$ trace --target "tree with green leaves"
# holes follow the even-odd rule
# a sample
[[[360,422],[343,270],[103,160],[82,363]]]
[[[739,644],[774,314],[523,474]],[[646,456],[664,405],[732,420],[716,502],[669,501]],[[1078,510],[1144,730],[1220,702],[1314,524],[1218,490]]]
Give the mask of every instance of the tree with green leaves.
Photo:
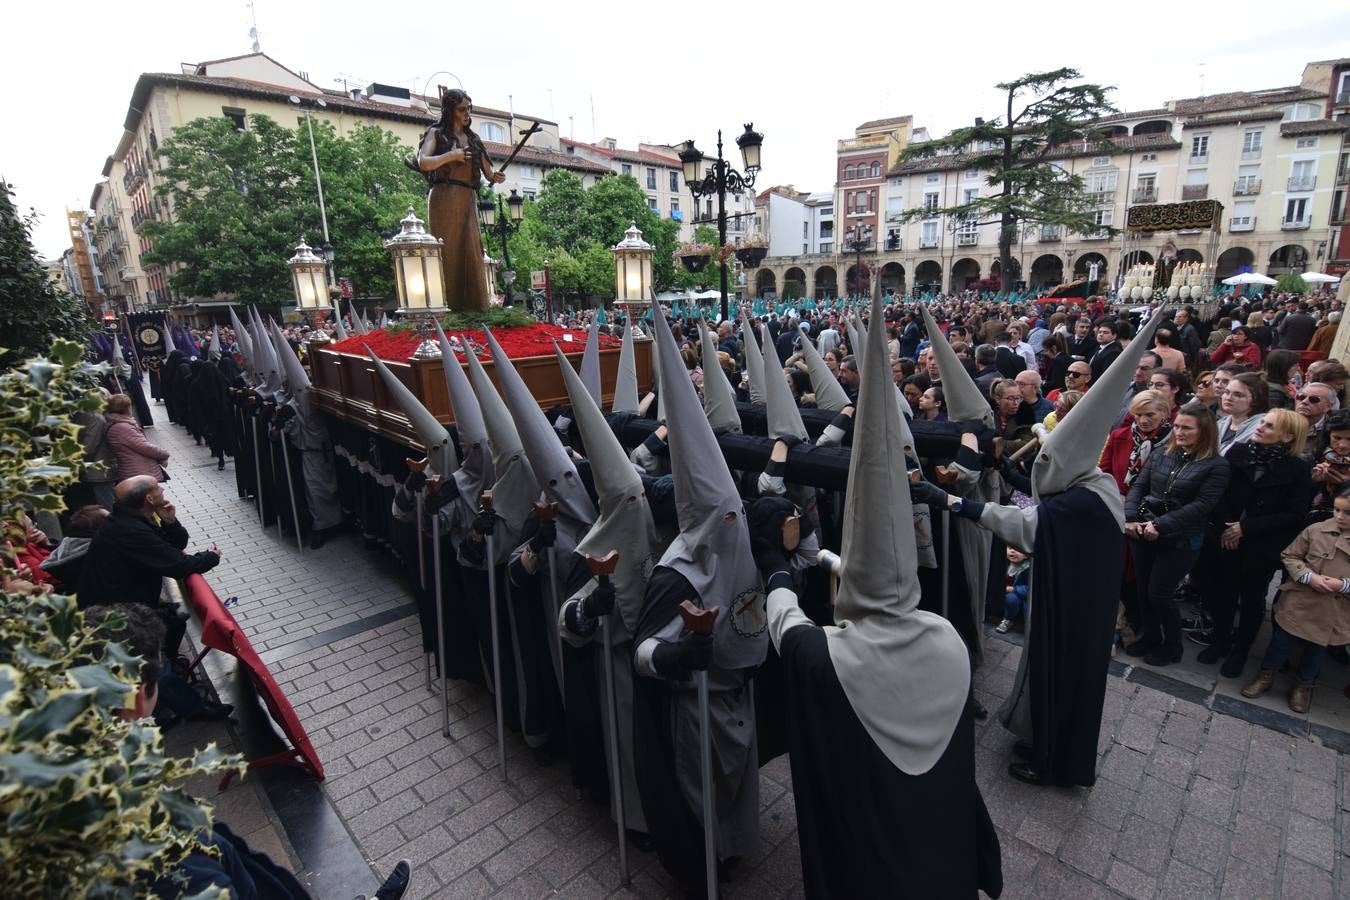
[[[56,336],[84,342],[93,326],[86,303],[53,283],[31,242],[32,229],[37,219],[35,210],[21,217],[15,206],[12,187],[0,181],[0,366],[8,366],[46,351]]]
[[[144,229],[154,248],[142,257],[144,263],[179,266],[170,281],[179,292],[196,297],[232,296],[249,303],[290,303],[291,294],[286,263],[302,235],[314,246],[322,244],[322,229],[307,132],[283,127],[266,116],[254,115],[243,132],[223,117],[206,117],[184,124],[159,146],[161,182],[157,194],[172,199],[173,221],[151,221]],[[337,252],[337,274],[351,278],[360,295],[389,297],[393,292],[392,269],[379,232],[395,230],[411,204],[425,218],[425,181],[402,162],[411,151],[393,135],[373,126],[359,126],[346,136],[339,136],[331,124],[315,121],[314,136],[329,222],[330,240]]]
[[[1105,155],[1117,149],[1092,128],[1092,123],[1115,110],[1106,97],[1112,88],[1077,81],[1081,73],[1071,68],[1031,74],[995,86],[1007,96],[1003,115],[952,131],[941,139],[913,145],[906,149],[901,159],[910,160],[957,154],[951,166],[983,173],[991,193],[960,204],[932,209],[919,208],[904,211],[905,222],[939,215],[956,217],[971,227],[998,223],[1001,290],[1011,290],[1016,274],[1011,250],[1019,230],[1030,225],[1056,225],[1080,234],[1115,230],[1098,224],[1093,214],[1096,208],[1086,192],[1083,180],[1056,162],[1072,142],[1089,143],[1094,152]]]

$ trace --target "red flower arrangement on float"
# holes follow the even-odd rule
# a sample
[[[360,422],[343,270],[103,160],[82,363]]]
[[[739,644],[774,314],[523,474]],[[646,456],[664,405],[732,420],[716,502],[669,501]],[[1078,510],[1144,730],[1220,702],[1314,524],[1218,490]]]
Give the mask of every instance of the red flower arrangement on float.
[[[493,335],[511,359],[539,356],[552,355],[555,340],[568,352],[581,352],[584,347],[587,333],[586,328],[570,329],[540,323],[492,330]],[[408,361],[423,340],[414,327],[395,331],[379,330],[327,344],[324,349],[365,356],[366,346],[384,361]],[[466,338],[474,345],[481,360],[486,361],[490,359],[484,331],[470,329],[446,331],[452,345],[461,346]],[[599,339],[601,349],[620,347],[620,339],[602,334]],[[570,335],[573,348],[567,348],[565,335]],[[463,354],[457,351],[456,356],[462,360]]]

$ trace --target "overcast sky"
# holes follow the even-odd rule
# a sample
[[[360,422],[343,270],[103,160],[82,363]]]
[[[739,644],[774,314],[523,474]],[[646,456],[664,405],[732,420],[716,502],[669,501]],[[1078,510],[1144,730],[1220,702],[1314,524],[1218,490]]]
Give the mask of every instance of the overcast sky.
[[[791,183],[806,191],[832,188],[834,142],[867,119],[906,114],[936,135],[974,118],[998,116],[1000,102],[990,85],[1028,72],[1073,65],[1089,80],[1118,87],[1113,100],[1122,109],[1147,108],[1202,93],[1296,85],[1307,61],[1350,56],[1350,7],[1337,0],[1310,0],[1291,9],[1256,0],[1232,0],[1222,6],[1149,0],[1091,8],[1047,2],[938,4],[644,3],[545,2],[413,4],[343,0],[308,3],[256,0],[262,51],[326,88],[377,81],[417,88],[459,80],[479,104],[552,119],[578,141],[613,136],[624,146],[691,138],[709,153],[720,126],[729,144],[749,120],[765,135],[760,186]],[[251,12],[245,0],[208,3],[129,0],[114,4],[80,1],[54,4],[20,2],[9,5],[0,64],[7,116],[0,138],[0,176],[14,184],[21,210],[36,207],[45,217],[35,237],[40,253],[56,257],[68,246],[62,209],[86,207],[105,159],[115,149],[138,73],[178,70],[178,65],[249,52]]]

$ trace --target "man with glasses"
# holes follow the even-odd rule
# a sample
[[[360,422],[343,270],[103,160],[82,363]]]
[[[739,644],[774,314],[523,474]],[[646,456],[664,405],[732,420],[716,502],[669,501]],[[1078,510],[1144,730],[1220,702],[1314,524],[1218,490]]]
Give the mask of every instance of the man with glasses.
[[[1065,386],[1062,390],[1067,391],[1073,390],[1080,391],[1086,391],[1092,379],[1090,366],[1085,361],[1075,360],[1069,367],[1065,374]],[[1055,389],[1048,394],[1046,399],[1053,405],[1058,399],[1062,389]]]
[[[1303,386],[1296,395],[1296,411],[1308,421],[1309,426],[1303,458],[1312,463],[1315,459],[1322,445],[1321,435],[1329,412],[1339,409],[1339,399],[1334,389],[1329,385],[1319,382],[1313,382]]]

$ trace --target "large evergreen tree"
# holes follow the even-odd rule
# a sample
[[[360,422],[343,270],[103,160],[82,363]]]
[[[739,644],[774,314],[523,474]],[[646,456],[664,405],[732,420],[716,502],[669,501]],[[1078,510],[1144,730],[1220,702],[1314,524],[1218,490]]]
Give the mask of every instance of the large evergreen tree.
[[[998,223],[1001,289],[1011,290],[1016,275],[1011,250],[1019,230],[1029,225],[1059,225],[1072,232],[1085,234],[1102,230],[1093,217],[1095,207],[1085,192],[1083,180],[1054,161],[1073,142],[1091,142],[1098,153],[1110,154],[1115,148],[1092,129],[1092,122],[1115,110],[1106,97],[1112,88],[1076,82],[1081,76],[1077,70],[1065,68],[1028,75],[995,86],[1007,96],[1003,115],[952,131],[945,138],[909,146],[902,157],[908,160],[957,153],[961,169],[979,169],[993,193],[965,203],[933,209],[916,208],[904,211],[905,221],[941,215],[957,217],[971,226]]]
[[[55,337],[64,337],[82,343],[88,335],[92,322],[85,303],[54,284],[31,242],[31,233],[38,214],[32,211],[22,217],[15,206],[12,187],[0,181],[0,368],[6,368],[32,356],[46,353]]]
[[[154,246],[142,262],[162,265],[179,264],[171,282],[180,293],[197,297],[232,296],[246,302],[288,303],[292,300],[286,263],[301,236],[317,247],[322,243],[322,229],[307,131],[285,128],[264,115],[254,115],[243,132],[223,117],[207,117],[185,124],[159,146],[161,184],[157,192],[172,199],[173,221],[148,222],[144,230]],[[394,135],[372,126],[360,126],[345,138],[337,135],[331,124],[315,121],[314,134],[338,276],[351,277],[359,295],[386,296],[393,294],[392,269],[379,232],[395,230],[411,204],[425,220],[425,184],[401,159],[411,152]]]

